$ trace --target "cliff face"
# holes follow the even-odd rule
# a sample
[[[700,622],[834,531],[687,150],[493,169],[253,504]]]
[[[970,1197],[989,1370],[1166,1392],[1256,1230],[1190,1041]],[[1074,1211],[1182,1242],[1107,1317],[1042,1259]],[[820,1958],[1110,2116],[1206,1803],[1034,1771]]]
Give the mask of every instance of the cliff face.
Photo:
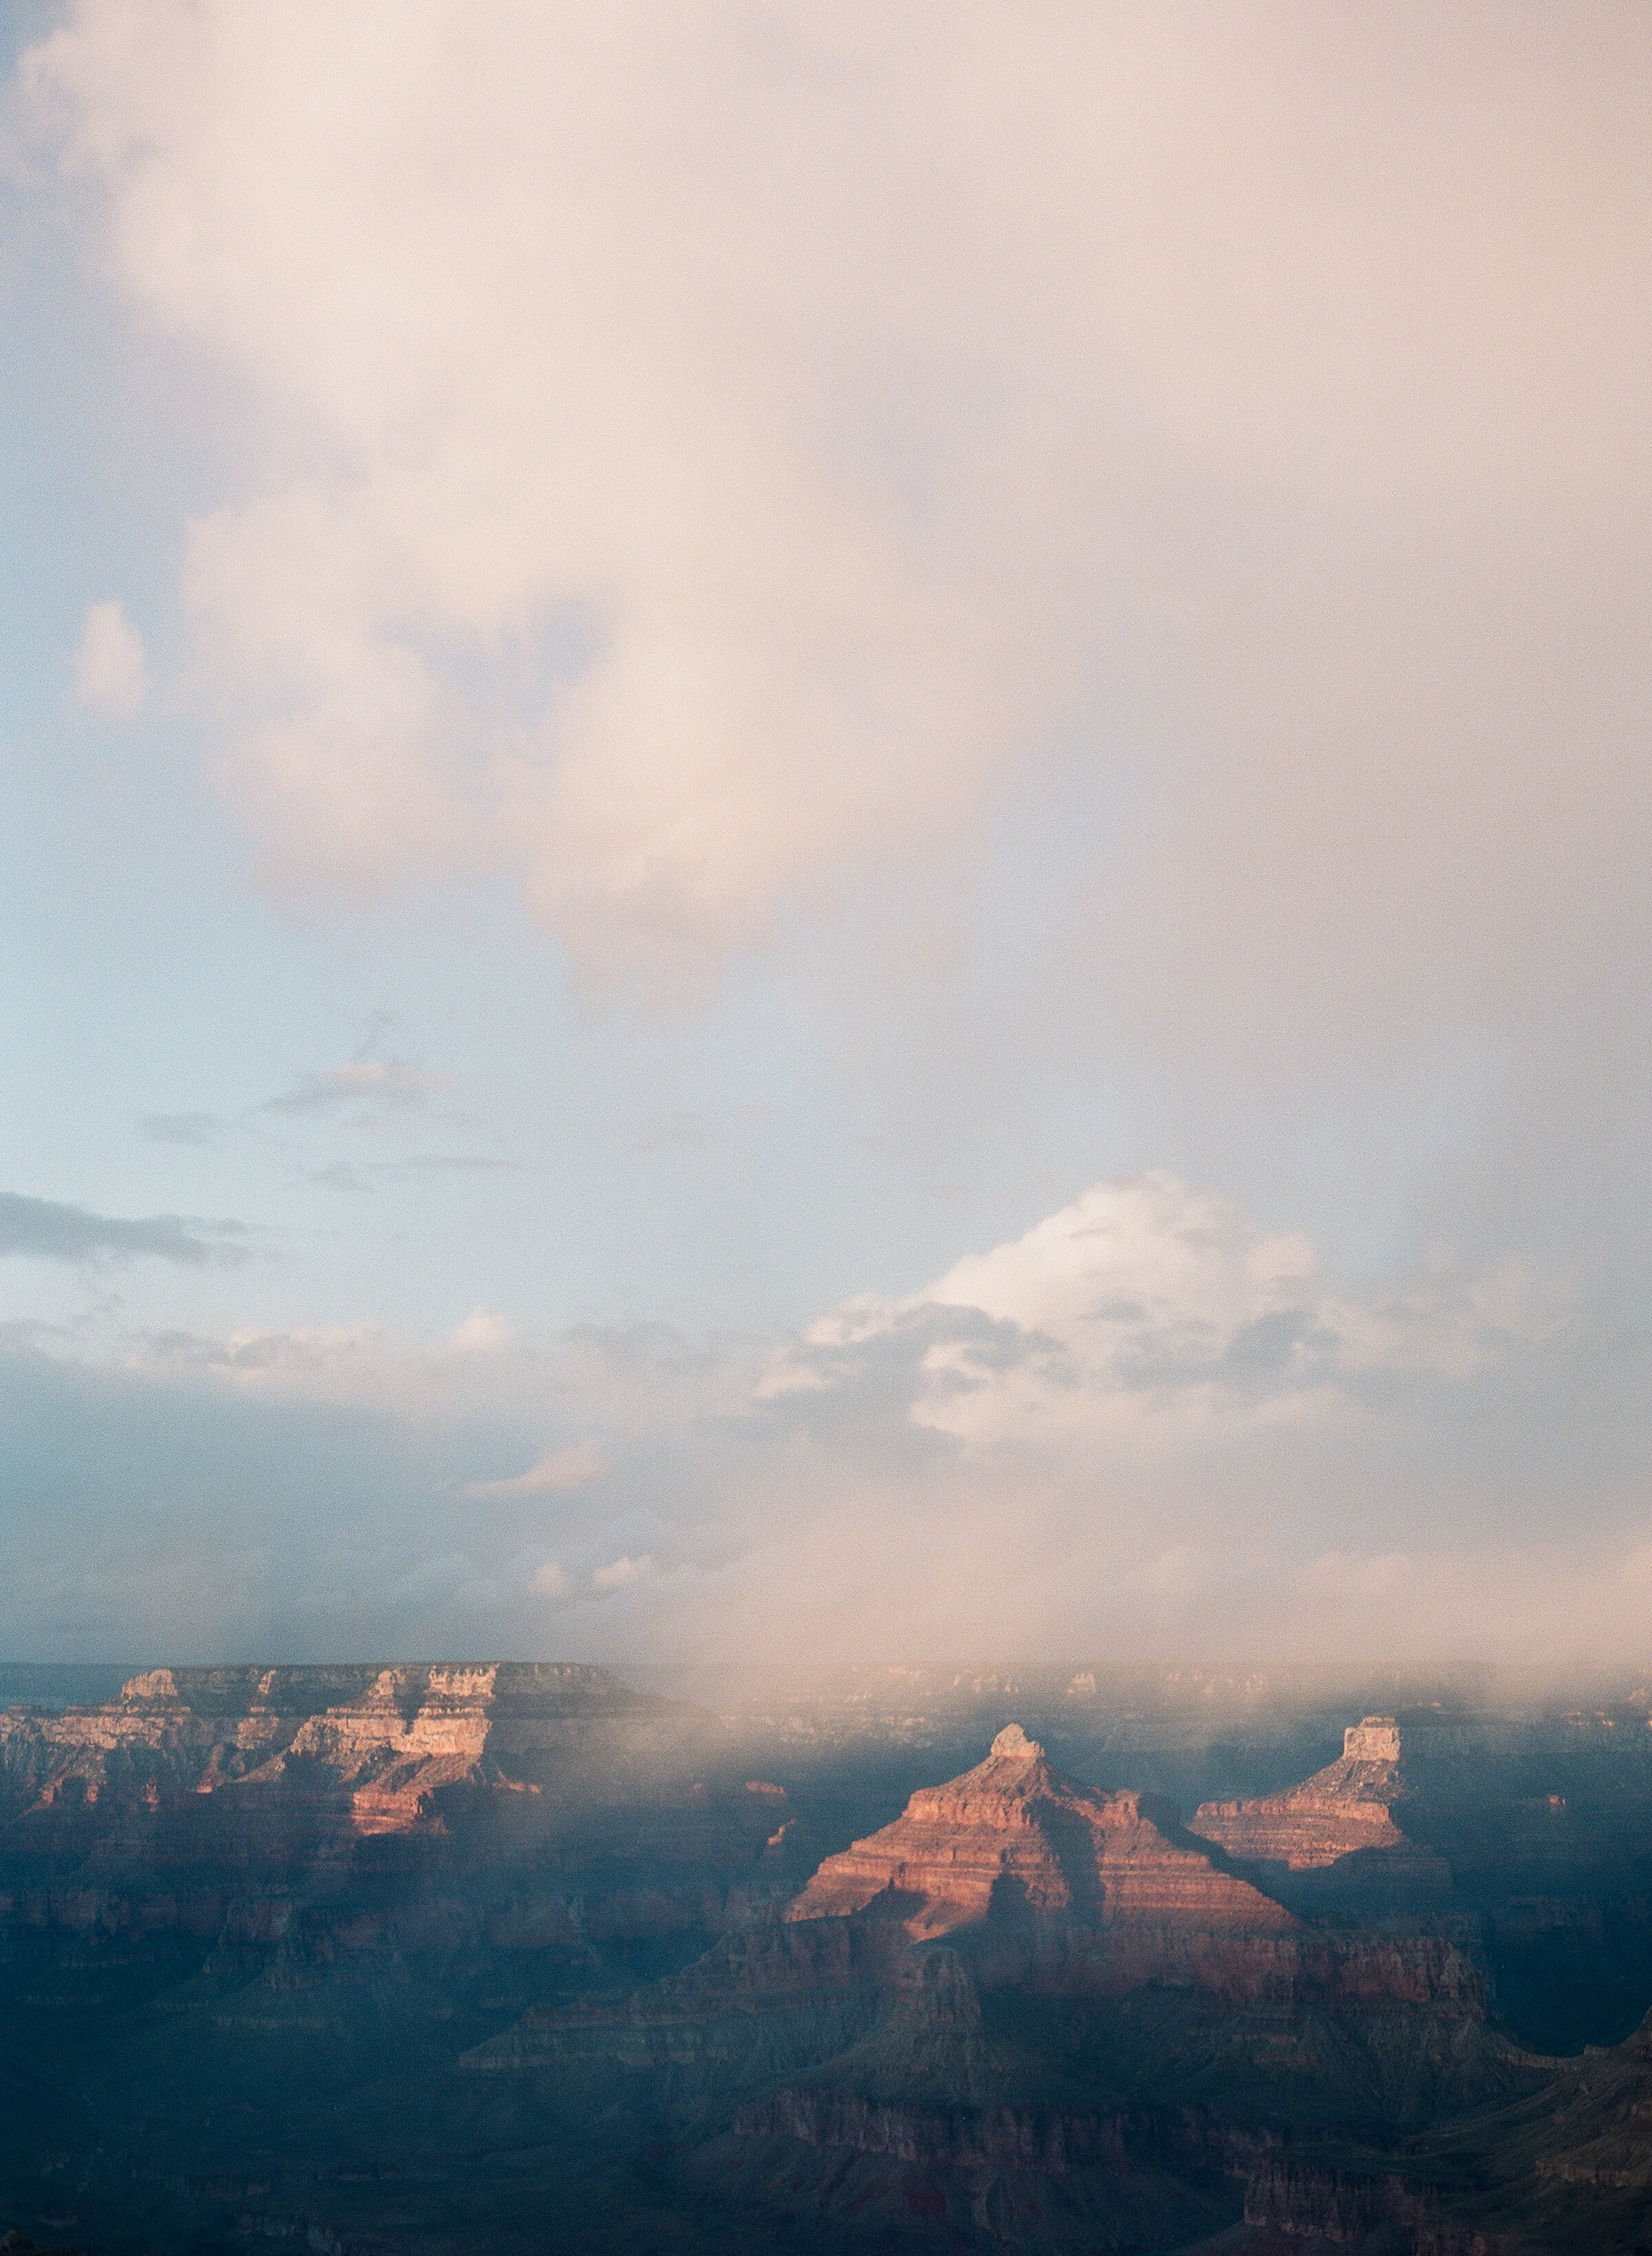
[[[1157,1982],[1195,1987],[1239,2002],[1311,1995],[1358,2004],[1435,2002],[1477,2011],[1482,1987],[1470,1965],[1452,1945],[1433,1936],[1358,1937],[1305,1926],[1289,1908],[1223,1865],[1219,1851],[1180,1829],[1172,1810],[1135,1791],[1104,1794],[1063,1777],[1016,1725],[1000,1733],[986,1761],[950,1782],[914,1794],[898,1821],[825,1861],[786,1914],[794,1921],[858,1915],[893,1923],[915,1943],[946,1936],[968,1944],[972,1963],[985,1982],[1069,1994],[1116,1995]]]
[[[1064,1918],[1090,1928],[1182,1927],[1209,1933],[1266,1934],[1291,1928],[1292,1915],[1242,1879],[1222,1870],[1204,1845],[1172,1837],[1175,1820],[1136,1792],[1102,1794],[1060,1776],[1038,1746],[1013,1724],[999,1734],[987,1759],[956,1780],[913,1794],[901,1819],[824,1863],[787,1914],[797,1921],[874,1909],[897,1918],[916,1941],[988,1920],[1023,1914]]]
[[[650,2245],[661,2217],[688,2217],[708,2246],[944,2247],[1121,2256],[1215,2243],[1234,2256],[1329,2246],[1389,2256],[1487,2256],[1505,2212],[1557,2217],[1567,2202],[1628,2221],[1589,2250],[1634,2249],[1648,2205],[1645,2061],[1585,2059],[1570,2082],[1487,2021],[1477,1977],[1438,1921],[1331,1924],[1297,1915],[1149,1794],[1099,1793],[1063,1776],[1018,1729],[959,1778],[915,1793],[892,1826],[888,1786],[798,1766],[792,1792],[745,1775],[718,1717],[642,1697],[596,1670],[420,1667],[152,1672],[79,1714],[0,1718],[0,1955],[13,2055],[44,2070],[14,2078],[0,2131],[41,2215],[66,2216],[67,2154],[116,2222],[75,2228],[77,2245],[221,2245],[253,2232],[372,2252],[392,2216],[424,2246],[537,2249],[553,2217],[623,2201],[605,2246]],[[1344,1755],[1334,1803],[1380,1804],[1399,1757],[1380,1725]],[[1475,2143],[1435,2152],[1434,2127],[1455,2119]],[[141,2181],[151,2204],[140,2232],[123,2213]],[[861,1833],[792,1896],[816,1855]],[[175,2185],[230,2189],[179,2206]],[[452,2203],[419,2209],[450,2171]]]
[[[716,1745],[715,1722],[699,1711],[637,1692],[603,1670],[570,1664],[151,1669],[130,1680],[116,1701],[57,1714],[14,1709],[0,1714],[0,1926],[283,1938],[325,1874],[339,1921],[354,1920],[362,1936],[417,1948],[487,1937],[528,1947],[721,1923],[716,1904],[737,1876],[756,1868],[787,1817],[785,1795],[763,1781],[710,1791],[683,1773]]]
[[[477,1667],[411,1666],[150,1670],[129,1681],[116,1702],[53,1714],[15,1709],[0,1713],[0,1794],[12,1813],[62,1802],[95,1803],[107,1794],[148,1800],[290,1780],[350,1802],[362,1830],[391,1829],[417,1822],[430,1793],[461,1780],[534,1783],[559,1761],[575,1760],[593,1730],[612,1722],[668,1727],[671,1704],[635,1692],[601,1669],[563,1664],[492,1664]]]
[[[674,2089],[711,2079],[739,2085],[796,2072],[857,2041],[876,2020],[888,1986],[896,1979],[901,1938],[893,1930],[848,1921],[790,1925],[767,1921],[730,1934],[685,1970],[627,1994],[592,1993],[532,2011],[506,2032],[460,2056],[460,2072],[489,2076],[540,2070],[581,2076],[588,2083],[607,2069],[674,2071]]]
[[[1340,1894],[1376,1907],[1422,1908],[1443,1904],[1451,1893],[1452,1874],[1446,1861],[1410,1838],[1399,1820],[1416,1794],[1403,1765],[1402,1732],[1391,1717],[1368,1717],[1346,1731],[1344,1756],[1286,1794],[1241,1801],[1204,1803],[1195,1814],[1191,1829],[1234,1857],[1282,1879],[1297,1879],[1280,1892],[1302,1907],[1333,1903]]]
[[[1405,2252],[1403,2256],[1511,2256],[1505,2237],[1443,2216],[1439,2189],[1390,2173],[1360,2174],[1295,2165],[1282,2157],[1268,2157],[1253,2171],[1246,2186],[1244,2220],[1253,2237],[1236,2256],[1267,2256],[1283,2243],[1320,2248],[1381,2249]]]
[[[1162,2111],[1085,2104],[1025,2035],[994,2029],[964,1957],[946,1945],[909,1948],[884,2016],[868,2037],[805,2079],[749,2100],[735,2111],[731,2134],[701,2154],[698,2173],[737,2187],[753,2205],[812,2227],[835,2245],[908,2245],[933,2231],[940,2245],[1084,2251],[1177,2246],[1233,2221],[1240,2210],[1234,2163],[1255,2142],[1225,2134],[1198,2110]],[[854,1921],[807,1922],[796,1931],[862,1925]]]

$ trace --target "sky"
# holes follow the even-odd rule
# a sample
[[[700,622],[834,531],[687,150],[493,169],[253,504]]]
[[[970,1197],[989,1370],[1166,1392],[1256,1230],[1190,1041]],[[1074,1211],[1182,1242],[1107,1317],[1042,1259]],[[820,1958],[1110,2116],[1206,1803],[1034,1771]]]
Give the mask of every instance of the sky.
[[[14,1659],[1176,1660],[1635,1667],[1652,1658],[1652,20],[1638,4],[1196,4],[441,0],[11,0],[0,35],[0,1646]]]

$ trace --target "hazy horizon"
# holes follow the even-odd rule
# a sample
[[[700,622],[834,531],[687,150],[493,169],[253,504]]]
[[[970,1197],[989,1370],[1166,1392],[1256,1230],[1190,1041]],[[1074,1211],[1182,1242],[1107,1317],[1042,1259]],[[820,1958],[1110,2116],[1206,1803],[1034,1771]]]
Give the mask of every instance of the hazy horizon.
[[[12,0],[0,24],[2,919],[7,972],[0,1186],[0,1655],[177,1661],[441,1653],[712,1666],[1025,1655],[1413,1671],[1511,1666],[1576,1682],[1652,1658],[1652,790],[1650,18],[1630,5],[882,6],[629,6]]]

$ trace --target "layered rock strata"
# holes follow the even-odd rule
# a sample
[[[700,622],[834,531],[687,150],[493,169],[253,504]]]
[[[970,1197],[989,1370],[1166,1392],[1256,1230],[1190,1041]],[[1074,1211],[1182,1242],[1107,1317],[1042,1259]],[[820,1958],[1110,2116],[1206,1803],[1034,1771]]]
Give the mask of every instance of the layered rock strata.
[[[825,1861],[785,1914],[798,1922],[851,1915],[894,1922],[910,1941],[965,1940],[982,1979],[1074,1993],[1117,1994],[1156,1982],[1193,1986],[1236,2000],[1312,1995],[1359,2004],[1437,2002],[1474,2011],[1482,1998],[1479,1977],[1452,1943],[1435,1935],[1357,1937],[1306,1925],[1286,1906],[1227,1866],[1220,1847],[1183,1831],[1170,1807],[1133,1790],[1102,1793],[1063,1776],[1017,1725],[1001,1731],[985,1761],[951,1782],[915,1793],[900,1819]]]
[[[130,1681],[116,1701],[56,1713],[14,1708],[0,1715],[0,1926],[103,1935],[172,1932],[292,1947],[323,1918],[355,1948],[544,1947],[579,1955],[594,1942],[722,1925],[730,1891],[758,1870],[788,1820],[786,1796],[768,1782],[694,1783],[693,1767],[721,1747],[714,1717],[635,1689],[603,1670],[572,1664],[500,1664],[148,1670]]]
[[[760,2073],[786,2073],[853,2042],[874,2023],[897,1975],[902,1940],[893,1930],[858,1921],[825,1921],[801,1927],[765,1920],[726,1937],[686,1970],[626,1994],[588,1994],[532,2011],[501,2035],[464,2054],[457,2064],[465,2074],[488,2076],[542,2070],[588,2074],[598,2062],[626,2068],[732,2069],[742,2081]]]
[[[1192,1832],[1276,1880],[1292,1875],[1298,1884],[1281,1891],[1299,1905],[1333,1900],[1339,1894],[1415,1908],[1444,1904],[1451,1893],[1450,1865],[1409,1836],[1398,1820],[1416,1794],[1405,1768],[1402,1731],[1391,1717],[1368,1717],[1345,1731],[1344,1756],[1286,1794],[1238,1801],[1205,1803],[1192,1818]]]
[[[1292,1871],[1322,1868],[1344,1856],[1375,1849],[1405,1851],[1411,1845],[1395,1821],[1394,1809],[1406,1792],[1400,1773],[1401,1736],[1391,1717],[1369,1717],[1345,1732],[1344,1756],[1284,1794],[1238,1801],[1206,1803],[1196,1812],[1192,1830],[1246,1860],[1280,1864]]]
[[[0,1793],[12,1808],[97,1801],[107,1794],[147,1801],[285,1780],[349,1799],[363,1831],[414,1824],[433,1792],[460,1781],[545,1783],[548,1770],[574,1768],[594,1735],[622,1718],[631,1741],[670,1743],[675,1704],[636,1692],[605,1670],[570,1664],[524,1664],[153,1669],[132,1678],[114,1703],[54,1713],[13,1708],[0,1714]]]
[[[900,1819],[825,1862],[787,1913],[795,1921],[873,1910],[898,1919],[914,1941],[936,1937],[995,1915],[1002,1920],[1020,1912],[1069,1920],[1087,1928],[1181,1925],[1208,1933],[1280,1934],[1296,1924],[1289,1913],[1242,1879],[1224,1870],[1208,1846],[1181,1837],[1172,1812],[1135,1791],[1101,1793],[1061,1776],[1018,1725],[1000,1731],[986,1760],[956,1780],[914,1793]]]

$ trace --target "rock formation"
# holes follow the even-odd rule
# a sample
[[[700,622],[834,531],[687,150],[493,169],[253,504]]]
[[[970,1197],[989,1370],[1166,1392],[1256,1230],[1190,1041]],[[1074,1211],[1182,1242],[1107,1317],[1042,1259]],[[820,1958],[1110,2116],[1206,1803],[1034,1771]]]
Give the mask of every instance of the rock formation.
[[[997,1734],[987,1759],[956,1780],[913,1794],[901,1819],[823,1864],[787,1914],[798,1921],[871,1910],[899,1918],[913,1940],[933,1938],[995,1916],[1062,1918],[1088,1928],[1185,1927],[1205,1933],[1278,1934],[1295,1925],[1290,1914],[1245,1880],[1224,1870],[1209,1847],[1184,1835],[1170,1808],[1135,1791],[1104,1794],[1064,1777],[1050,1764],[1041,1746],[1014,1724]]]
[[[689,1766],[720,1752],[716,1720],[699,1710],[637,1692],[603,1669],[567,1664],[150,1669],[129,1681],[117,1701],[58,1713],[13,1708],[0,1714],[0,1925],[287,1936],[302,1903],[327,1898],[335,1923],[354,1921],[365,1939],[408,1942],[417,1902],[430,1940],[515,1933],[573,1949],[579,1937],[672,1931],[706,1924],[706,1907],[758,1866],[788,1818],[785,1794],[764,1781],[697,1783]]]
[[[836,2053],[864,2034],[877,2018],[884,1992],[898,1980],[900,1935],[861,1921],[820,1921],[801,1926],[763,1919],[722,1938],[704,1957],[681,1972],[631,1992],[587,1994],[527,2013],[510,2029],[462,2055],[457,2066],[467,2075],[495,2076],[543,2070],[591,2078],[605,2069],[639,2069],[689,2071],[688,2081],[720,2075],[740,2083],[790,2072]]]
[[[0,1713],[0,1808],[95,1803],[106,1795],[147,1800],[278,1787],[330,1799],[359,1832],[405,1829],[430,1817],[434,1794],[460,1783],[542,1787],[577,1776],[595,1755],[609,1766],[622,1755],[634,1768],[680,1738],[687,1710],[633,1689],[602,1669],[568,1664],[502,1663],[477,1666],[407,1665],[151,1669],[130,1680],[116,1702],[54,1713],[13,1708]]]
[[[797,1807],[716,1716],[643,1697],[599,1670],[419,1666],[317,1670],[150,1670],[97,1707],[0,1717],[0,1956],[17,2075],[0,2117],[0,2186],[27,2189],[23,2221],[62,2217],[81,2246],[242,2246],[254,2236],[370,2256],[394,2245],[526,2252],[586,2229],[580,2247],[1026,2250],[1069,2256],[1205,2246],[1254,2256],[1332,2245],[1375,2256],[1506,2256],[1494,2235],[1585,2202],[1602,2230],[1573,2246],[1630,2251],[1646,2238],[1651,2041],[1564,2064],[1529,2055],[1487,2016],[1480,1975],[1452,1940],[1468,1921],[1316,1920],[1275,1887],[1414,1850],[1408,1829],[1435,1775],[1404,1728],[1372,1717],[1350,1732],[1341,1761],[1295,1793],[1222,1810],[1279,1853],[1241,1870],[1149,1794],[1099,1791],[1063,1774],[1016,1725],[959,1778],[919,1790],[883,1829],[889,1773],[780,1766]]]
[[[1344,1892],[1417,1907],[1444,1900],[1451,1890],[1450,1867],[1409,1836],[1397,1819],[1416,1793],[1404,1765],[1405,1750],[1401,1729],[1392,1717],[1373,1716],[1346,1730],[1342,1758],[1283,1794],[1239,1801],[1206,1803],[1196,1812],[1191,1829],[1247,1864],[1275,1875],[1325,1875],[1318,1884],[1282,1890],[1298,1904],[1314,1903]],[[1360,1861],[1332,1875],[1346,1858]]]

